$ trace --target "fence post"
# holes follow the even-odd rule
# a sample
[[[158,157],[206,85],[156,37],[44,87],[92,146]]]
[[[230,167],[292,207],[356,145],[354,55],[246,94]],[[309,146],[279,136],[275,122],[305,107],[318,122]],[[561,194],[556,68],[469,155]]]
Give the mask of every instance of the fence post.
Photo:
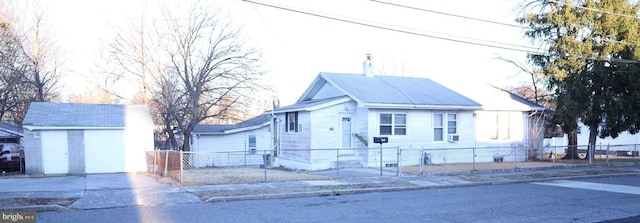
[[[609,168],[610,164],[609,159],[610,148],[610,144],[607,145],[606,156],[606,164]]]
[[[154,150],[153,153],[153,174],[157,174],[158,170],[159,170],[157,159],[157,155],[159,151]]]
[[[180,165],[180,182],[181,186],[183,182],[183,172],[184,166],[183,151],[179,151]]]
[[[267,161],[266,150],[263,150],[263,157],[264,173],[264,182],[267,182]]]
[[[401,167],[400,159],[401,151],[398,145],[397,150],[397,163],[396,161],[397,167],[397,172],[396,176],[400,176],[400,165]]]
[[[633,156],[634,164],[634,165],[638,165],[636,163],[636,159],[637,155],[635,154],[638,154],[637,147],[639,145],[635,144],[634,147],[634,151],[632,155]]]
[[[557,152],[556,148],[558,147],[553,146],[552,148],[553,150],[551,155],[552,157],[552,166],[555,166],[555,164]]]
[[[473,154],[472,160],[473,172],[476,172],[476,145],[474,145],[472,152],[473,153],[472,156]]]
[[[420,154],[419,169],[419,175],[422,175],[424,170],[424,164],[425,158],[424,149],[423,147],[420,151],[421,156]]]
[[[380,176],[383,176],[383,161],[382,157],[383,159],[382,148],[382,143],[378,143],[380,144]]]
[[[339,176],[339,153],[340,149],[338,147],[336,150],[336,175]]]
[[[518,164],[517,155],[518,149],[514,147],[511,148],[514,150],[514,159],[515,169],[518,169],[517,162]]]
[[[165,151],[165,158],[164,175],[162,175],[166,177],[168,173],[168,168],[169,156],[168,152],[170,151],[166,150]]]

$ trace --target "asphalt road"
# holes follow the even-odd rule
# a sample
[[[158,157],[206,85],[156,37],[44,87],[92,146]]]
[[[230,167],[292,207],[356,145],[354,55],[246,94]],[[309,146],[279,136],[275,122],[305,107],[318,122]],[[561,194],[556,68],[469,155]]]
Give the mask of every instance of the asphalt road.
[[[535,183],[510,184],[376,193],[335,196],[223,202],[153,207],[137,207],[76,211],[52,212],[42,212],[37,214],[37,222],[90,222],[94,223],[105,222],[368,222],[546,222],[602,222],[635,222],[640,214],[640,176],[630,176]]]

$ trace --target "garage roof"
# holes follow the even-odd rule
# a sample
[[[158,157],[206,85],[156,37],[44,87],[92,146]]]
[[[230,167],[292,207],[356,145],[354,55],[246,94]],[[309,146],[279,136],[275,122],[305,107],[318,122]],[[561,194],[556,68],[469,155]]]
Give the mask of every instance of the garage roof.
[[[45,128],[60,129],[75,129],[98,128],[122,128],[132,126],[154,126],[147,106],[143,105],[104,104],[57,103],[45,102],[32,102],[23,122],[23,126],[28,129],[41,129]]]

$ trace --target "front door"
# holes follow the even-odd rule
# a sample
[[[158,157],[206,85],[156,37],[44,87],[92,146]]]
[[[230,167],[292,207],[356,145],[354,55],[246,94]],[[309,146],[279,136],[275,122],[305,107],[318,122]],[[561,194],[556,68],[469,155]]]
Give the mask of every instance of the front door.
[[[341,150],[340,153],[344,155],[349,154],[353,154],[353,152],[350,148],[352,148],[352,124],[351,122],[352,118],[347,116],[341,118],[341,148],[345,149],[347,150]]]

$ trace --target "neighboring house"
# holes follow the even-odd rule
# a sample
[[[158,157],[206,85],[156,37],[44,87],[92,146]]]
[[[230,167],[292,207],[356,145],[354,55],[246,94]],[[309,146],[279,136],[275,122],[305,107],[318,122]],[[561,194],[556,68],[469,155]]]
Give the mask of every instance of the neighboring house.
[[[153,132],[154,126],[147,106],[140,105],[104,104],[85,104],[32,102],[23,122],[25,132],[24,142],[27,174],[78,174],[146,171],[146,151],[153,150],[154,143]]]
[[[626,131],[619,133],[617,138],[607,137],[603,138],[597,137],[595,146],[596,154],[604,154],[608,146],[612,155],[629,156],[635,154],[635,156],[640,156],[640,134],[631,134]],[[589,133],[590,135],[589,127],[584,125],[582,122],[578,122],[578,128],[577,141],[578,149],[580,153],[586,152],[589,141]],[[567,134],[565,134],[561,137],[556,137],[551,141],[549,143],[552,148],[555,148],[556,153],[564,153],[565,149],[568,144]]]
[[[487,89],[488,96],[481,96],[478,91],[469,95],[479,96],[477,101],[426,78],[387,76],[379,76],[373,75],[365,70],[365,74],[350,74],[320,73],[295,104],[275,109],[274,113],[278,116],[279,150],[276,165],[297,169],[314,170],[336,168],[336,155],[342,161],[348,159],[354,160],[364,167],[380,166],[377,149],[380,145],[373,142],[373,137],[388,137],[388,143],[381,145],[387,147],[398,147],[402,149],[425,149],[433,163],[454,162],[472,162],[474,158],[471,148],[493,146],[507,147],[504,149],[486,150],[477,153],[476,162],[491,162],[497,154],[507,160],[524,160],[525,156],[510,152],[515,143],[524,144],[529,136],[530,114],[543,108],[518,97],[495,88]],[[419,152],[414,158],[403,160],[403,165],[416,165],[421,161]],[[385,154],[384,160],[396,160],[396,151]],[[333,148],[345,148],[337,155],[335,150],[320,150]]]
[[[273,142],[271,132],[271,124],[273,120],[273,115],[269,113],[265,113],[234,125],[197,125],[192,133],[191,140],[191,152],[196,154],[191,161],[190,166],[197,167],[226,166],[249,165],[258,165],[263,164],[263,155],[267,152],[273,151]]]
[[[20,143],[20,139],[23,137],[23,133],[22,128],[6,122],[0,121],[0,143]]]

